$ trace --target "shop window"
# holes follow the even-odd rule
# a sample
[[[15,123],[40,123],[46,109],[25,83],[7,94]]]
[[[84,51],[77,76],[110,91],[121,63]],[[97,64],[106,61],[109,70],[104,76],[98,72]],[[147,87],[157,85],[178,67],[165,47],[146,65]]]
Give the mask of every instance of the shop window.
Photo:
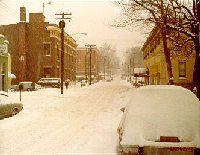
[[[186,77],[186,62],[179,62],[179,77]]]

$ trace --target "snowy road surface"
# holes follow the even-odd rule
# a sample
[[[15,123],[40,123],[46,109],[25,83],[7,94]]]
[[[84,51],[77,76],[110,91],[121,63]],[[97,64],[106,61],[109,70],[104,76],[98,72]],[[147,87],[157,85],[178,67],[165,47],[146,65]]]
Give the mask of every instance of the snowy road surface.
[[[118,144],[118,136],[116,130],[122,115],[120,108],[124,106],[129,97],[132,86],[125,81],[117,80],[110,82],[101,82],[88,86],[83,87],[77,86],[70,86],[68,90],[64,90],[64,94],[62,96],[59,89],[48,88],[33,92],[22,92],[22,101],[24,105],[23,111],[11,118],[0,120],[0,154],[95,154],[116,154],[116,148]],[[9,95],[13,98],[19,100],[19,92],[10,92]]]

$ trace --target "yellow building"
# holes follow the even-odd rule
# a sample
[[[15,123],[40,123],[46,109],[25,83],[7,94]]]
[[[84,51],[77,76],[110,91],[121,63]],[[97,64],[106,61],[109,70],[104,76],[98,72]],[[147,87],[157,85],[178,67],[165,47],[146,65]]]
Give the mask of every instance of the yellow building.
[[[166,64],[163,46],[162,38],[159,29],[155,28],[154,28],[147,39],[142,48],[144,59],[144,64],[147,69],[148,67],[150,79],[149,80],[150,84],[168,84],[168,77]],[[170,60],[171,58],[172,65],[172,69],[174,84],[178,85],[182,85],[186,87],[190,86],[192,82],[195,58],[195,53],[193,50],[192,52],[186,51],[190,49],[185,47],[184,47],[184,51],[183,49],[180,49],[186,53],[191,53],[187,55],[187,56],[183,54],[179,54],[178,56],[174,55],[171,55]],[[170,42],[168,39],[168,45],[170,48]],[[169,53],[175,52],[171,50],[171,52]]]

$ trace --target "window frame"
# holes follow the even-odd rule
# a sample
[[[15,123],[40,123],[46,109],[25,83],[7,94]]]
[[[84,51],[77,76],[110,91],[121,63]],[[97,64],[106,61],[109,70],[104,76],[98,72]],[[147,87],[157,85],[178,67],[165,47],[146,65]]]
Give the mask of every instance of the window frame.
[[[186,62],[184,61],[179,61],[178,64],[178,74],[179,78],[186,78]],[[182,66],[181,65],[182,63],[184,67],[182,68],[181,69]],[[182,75],[182,73],[183,73],[183,74]]]
[[[49,42],[43,42],[43,47],[44,55],[47,56],[51,56],[51,43]],[[45,49],[45,45],[49,45],[49,52],[47,53],[46,51],[48,50]]]

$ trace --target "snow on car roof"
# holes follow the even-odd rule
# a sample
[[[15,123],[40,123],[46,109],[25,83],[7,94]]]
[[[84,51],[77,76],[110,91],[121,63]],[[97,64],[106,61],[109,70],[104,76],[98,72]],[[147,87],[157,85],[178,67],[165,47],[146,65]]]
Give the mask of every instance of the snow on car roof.
[[[125,145],[148,146],[155,145],[170,146],[185,146],[189,145],[196,146],[200,146],[200,104],[198,100],[194,94],[190,91],[186,89],[179,86],[165,85],[164,86],[158,85],[154,85],[150,86],[144,86],[139,88],[135,90],[129,104],[128,105],[125,112],[125,120],[123,126],[123,135],[121,145]],[[181,143],[167,143],[165,142],[159,143],[155,142],[160,140],[160,136],[173,136],[178,137]]]
[[[22,82],[18,82],[21,83],[34,83],[30,81],[24,81]]]
[[[138,74],[141,73],[146,73],[147,71],[147,69],[145,68],[134,68],[134,73]]]

